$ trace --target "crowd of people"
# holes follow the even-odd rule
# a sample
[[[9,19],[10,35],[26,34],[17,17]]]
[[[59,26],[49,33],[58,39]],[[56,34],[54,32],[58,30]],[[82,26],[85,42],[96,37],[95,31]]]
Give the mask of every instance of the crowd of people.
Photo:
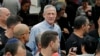
[[[31,1],[29,0],[13,0],[9,1],[7,0],[3,0],[1,1],[0,2],[0,56],[100,56],[100,0],[95,0],[95,2],[91,0],[67,0],[63,1],[55,0],[46,0],[40,1],[41,10],[38,16],[40,17],[36,18],[34,19],[39,19],[38,23],[30,27],[29,22],[30,24],[29,17],[30,13],[29,12],[31,4]],[[33,22],[35,21],[30,21]]]

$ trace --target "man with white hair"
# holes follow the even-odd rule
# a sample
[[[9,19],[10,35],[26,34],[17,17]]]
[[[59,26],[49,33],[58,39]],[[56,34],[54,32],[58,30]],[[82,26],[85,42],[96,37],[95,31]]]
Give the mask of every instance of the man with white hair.
[[[35,55],[37,51],[36,43],[35,40],[36,42],[35,38],[37,34],[42,33],[48,30],[55,31],[57,32],[60,38],[58,39],[61,39],[61,29],[60,28],[55,22],[57,14],[56,9],[53,5],[47,5],[44,7],[43,18],[44,16],[44,21],[41,22],[32,27],[29,38],[29,43],[28,41],[27,46],[29,46],[31,48],[33,56],[34,55]]]

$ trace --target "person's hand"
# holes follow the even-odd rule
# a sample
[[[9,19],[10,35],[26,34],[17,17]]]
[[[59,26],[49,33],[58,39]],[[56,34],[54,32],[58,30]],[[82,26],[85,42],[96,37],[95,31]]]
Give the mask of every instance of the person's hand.
[[[67,18],[67,13],[64,13],[63,17]]]
[[[69,34],[69,32],[67,28],[63,28],[63,32]]]
[[[73,49],[71,47],[69,50],[68,56],[76,56],[76,52],[72,52],[71,50]]]
[[[93,14],[90,12],[88,12],[88,15],[91,16]]]

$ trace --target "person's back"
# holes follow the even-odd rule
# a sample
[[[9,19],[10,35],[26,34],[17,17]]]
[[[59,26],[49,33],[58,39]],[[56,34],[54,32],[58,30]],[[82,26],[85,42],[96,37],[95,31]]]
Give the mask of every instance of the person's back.
[[[19,0],[4,0],[3,3],[3,7],[4,7],[8,8],[11,12],[11,14],[16,15],[20,9],[20,5]]]

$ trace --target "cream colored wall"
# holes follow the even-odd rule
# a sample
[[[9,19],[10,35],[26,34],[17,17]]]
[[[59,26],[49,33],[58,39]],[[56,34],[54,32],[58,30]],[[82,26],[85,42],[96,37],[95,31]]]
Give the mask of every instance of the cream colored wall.
[[[59,0],[57,1],[64,2],[65,2],[65,0]]]

